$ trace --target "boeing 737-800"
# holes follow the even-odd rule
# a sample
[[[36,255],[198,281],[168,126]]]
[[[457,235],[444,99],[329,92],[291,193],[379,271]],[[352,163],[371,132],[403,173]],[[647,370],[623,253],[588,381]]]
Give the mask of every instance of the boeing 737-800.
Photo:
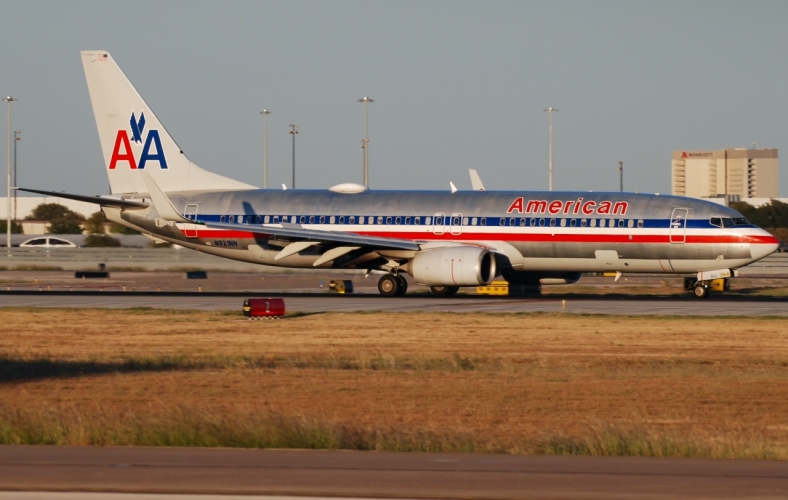
[[[356,184],[343,184],[327,190],[264,190],[204,170],[189,161],[107,51],[83,51],[81,55],[112,194],[98,197],[26,190],[98,203],[108,219],[159,239],[199,251],[231,259],[280,267],[356,269],[382,273],[378,286],[381,295],[404,295],[407,285],[403,272],[438,294],[452,294],[462,286],[486,285],[500,274],[510,283],[538,285],[576,282],[583,272],[654,273],[694,275],[696,296],[708,296],[710,280],[735,276],[735,270],[770,255],[778,246],[777,240],[730,208],[707,201],[680,197],[625,193],[489,191],[372,191]]]

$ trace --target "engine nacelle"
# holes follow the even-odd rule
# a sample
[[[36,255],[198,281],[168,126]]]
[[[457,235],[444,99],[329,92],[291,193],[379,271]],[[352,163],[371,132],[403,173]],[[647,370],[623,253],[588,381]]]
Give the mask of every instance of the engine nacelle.
[[[481,248],[469,246],[455,246],[419,251],[409,263],[408,271],[418,283],[430,286],[474,286],[487,285],[492,282],[496,275],[496,262],[493,254],[488,250]]]

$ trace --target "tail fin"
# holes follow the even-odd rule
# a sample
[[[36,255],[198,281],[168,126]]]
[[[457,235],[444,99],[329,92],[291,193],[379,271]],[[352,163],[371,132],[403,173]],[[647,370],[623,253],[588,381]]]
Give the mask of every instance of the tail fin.
[[[81,56],[95,117],[112,193],[143,193],[148,191],[146,184],[139,174],[143,171],[149,174],[163,191],[256,189],[252,186],[206,171],[189,161],[107,51],[82,51]]]

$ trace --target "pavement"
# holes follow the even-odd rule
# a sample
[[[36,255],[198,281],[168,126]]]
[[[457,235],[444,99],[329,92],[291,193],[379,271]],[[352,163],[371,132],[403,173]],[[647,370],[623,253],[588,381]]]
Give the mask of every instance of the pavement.
[[[244,298],[273,296],[285,298],[287,312],[339,312],[378,311],[393,312],[420,311],[466,313],[476,312],[499,313],[553,312],[568,313],[631,315],[730,316],[788,316],[788,298],[713,296],[707,299],[697,299],[690,295],[676,297],[608,296],[590,296],[552,295],[528,298],[464,295],[445,298],[422,295],[399,297],[384,297],[372,294],[262,293],[200,293],[66,292],[0,292],[0,307],[49,307],[82,308],[88,307],[115,308],[149,307],[166,309],[241,310]]]
[[[139,494],[127,498],[148,498],[150,494],[211,495],[252,495],[317,497],[503,499],[705,499],[785,499],[788,492],[788,461],[771,461],[503,455],[294,450],[253,450],[245,449],[0,446],[0,491],[131,493]],[[33,497],[64,500],[70,497]]]

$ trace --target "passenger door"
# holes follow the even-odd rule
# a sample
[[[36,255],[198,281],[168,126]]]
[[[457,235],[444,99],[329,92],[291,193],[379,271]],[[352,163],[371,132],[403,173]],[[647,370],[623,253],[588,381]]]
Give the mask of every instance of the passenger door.
[[[670,243],[685,243],[686,239],[686,229],[688,210],[687,208],[674,208],[671,216],[669,233],[670,235]]]
[[[184,217],[191,220],[196,221],[197,216],[198,204],[189,204],[185,206]],[[184,228],[184,235],[189,238],[197,238],[197,224],[186,224]]]
[[[462,213],[455,213],[451,215],[450,224],[450,231],[452,235],[460,235],[462,232]]]

